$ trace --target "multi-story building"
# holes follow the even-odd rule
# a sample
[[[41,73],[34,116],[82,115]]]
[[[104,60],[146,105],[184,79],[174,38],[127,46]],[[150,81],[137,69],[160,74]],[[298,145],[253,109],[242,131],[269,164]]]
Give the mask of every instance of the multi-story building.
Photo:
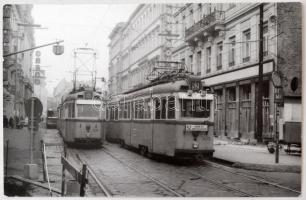
[[[130,17],[127,22],[118,23],[112,31],[109,37],[110,38],[109,49],[109,86],[110,94],[113,95],[118,94],[145,84],[148,82],[146,77],[150,72],[154,62],[158,60],[171,60],[171,52],[169,53],[171,46],[166,36],[171,30],[171,24],[169,23],[171,20],[172,7],[166,4],[140,4]]]
[[[173,42],[172,55],[173,60],[186,63],[188,70],[203,77],[203,83],[212,87],[217,97],[215,116],[215,135],[235,138],[256,139],[261,139],[261,135],[257,135],[256,123],[259,65],[259,17],[260,11],[258,3],[238,3],[220,4],[207,3],[203,4],[185,4],[177,7],[173,12],[174,20],[172,32],[181,36]],[[301,40],[301,8],[299,3],[264,3],[262,32],[263,30],[263,86],[262,90],[263,96],[263,138],[271,137],[274,127],[275,110],[274,98],[275,90],[271,78],[272,71],[279,71],[283,77],[284,105],[280,107],[280,121],[301,121]]]
[[[65,78],[61,80],[54,89],[53,92],[53,96],[55,100],[57,105],[59,105],[61,102],[62,96],[67,94],[72,90],[73,86],[73,85],[72,81],[67,81]]]
[[[4,57],[3,66],[3,114],[7,117],[25,117],[24,108],[24,103],[31,95],[33,91],[33,82],[31,82],[32,52],[31,51],[7,56],[6,55],[33,47],[35,45],[32,27],[27,25],[33,24],[33,19],[31,15],[32,5],[10,5],[8,4],[3,6],[3,53]]]

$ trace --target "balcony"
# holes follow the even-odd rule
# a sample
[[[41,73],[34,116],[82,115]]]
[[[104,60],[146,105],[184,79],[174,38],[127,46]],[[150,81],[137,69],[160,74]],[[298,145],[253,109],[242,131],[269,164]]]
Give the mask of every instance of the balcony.
[[[243,63],[251,61],[250,60],[250,56],[245,57],[243,59]]]
[[[203,37],[203,32],[206,32],[210,34],[208,35],[214,35],[215,32],[219,31],[220,25],[223,26],[224,24],[224,11],[214,11],[214,12],[208,15],[204,16],[203,17],[202,19],[189,28],[185,30],[185,40],[188,42],[192,41],[195,37]]]

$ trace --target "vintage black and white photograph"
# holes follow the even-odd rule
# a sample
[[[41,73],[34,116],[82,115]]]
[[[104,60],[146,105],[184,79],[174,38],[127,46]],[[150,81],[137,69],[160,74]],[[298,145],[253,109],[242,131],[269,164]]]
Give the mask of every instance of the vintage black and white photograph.
[[[1,195],[5,197],[233,197],[302,197],[302,58],[302,44],[303,2],[264,2],[260,1],[215,3],[211,1],[182,2],[160,1],[84,1],[76,2],[59,0],[51,2],[2,3],[2,110],[3,136],[2,145],[3,191]]]

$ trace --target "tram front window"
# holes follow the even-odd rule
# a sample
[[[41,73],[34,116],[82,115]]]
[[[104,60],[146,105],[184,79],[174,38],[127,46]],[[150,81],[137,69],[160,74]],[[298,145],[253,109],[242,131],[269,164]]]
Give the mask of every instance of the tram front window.
[[[210,107],[211,101],[207,100],[193,99],[180,99],[181,115],[182,117],[199,118],[206,118],[210,116]]]
[[[86,104],[79,104],[77,105],[78,117],[97,117],[98,119],[99,115],[99,105],[95,106],[96,105]]]

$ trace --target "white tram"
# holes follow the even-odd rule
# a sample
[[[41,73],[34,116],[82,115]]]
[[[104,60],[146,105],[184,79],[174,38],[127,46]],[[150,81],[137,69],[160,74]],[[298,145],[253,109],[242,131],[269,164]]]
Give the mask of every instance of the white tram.
[[[209,89],[203,87],[199,78],[189,75],[179,80],[167,81],[162,83],[149,85],[140,89],[128,92],[114,98],[108,103],[106,111],[106,140],[115,141],[131,147],[138,148],[141,154],[146,155],[158,154],[173,157],[183,157],[193,155],[203,155],[207,157],[211,157],[214,151],[213,144],[214,100],[214,96]]]
[[[57,126],[62,136],[64,141],[69,145],[78,145],[95,146],[99,147],[103,144],[105,137],[103,129],[102,116],[101,111],[101,107],[102,101],[98,100],[100,97],[100,93],[96,92],[91,88],[83,88],[70,92],[68,95],[63,97],[61,105],[58,108],[59,117],[58,118]]]

